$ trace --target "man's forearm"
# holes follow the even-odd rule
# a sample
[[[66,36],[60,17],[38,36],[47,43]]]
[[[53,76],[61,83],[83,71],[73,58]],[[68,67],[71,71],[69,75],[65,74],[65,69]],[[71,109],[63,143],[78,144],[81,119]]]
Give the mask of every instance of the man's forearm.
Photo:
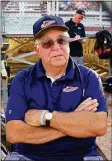
[[[61,132],[57,130],[50,127],[49,128],[45,127],[34,127],[27,124],[21,121],[15,120],[13,121],[9,121],[6,126],[6,128],[7,140],[12,143],[21,143],[19,142],[23,143],[38,144],[42,144],[59,138],[64,136],[66,135]]]
[[[55,128],[55,129],[59,130],[67,135],[78,138],[82,138],[98,136],[104,135],[106,131],[107,125],[107,116],[105,112],[99,112],[95,113],[91,112],[72,112],[66,113],[58,112],[54,112],[54,116],[52,120],[51,121],[51,127]]]

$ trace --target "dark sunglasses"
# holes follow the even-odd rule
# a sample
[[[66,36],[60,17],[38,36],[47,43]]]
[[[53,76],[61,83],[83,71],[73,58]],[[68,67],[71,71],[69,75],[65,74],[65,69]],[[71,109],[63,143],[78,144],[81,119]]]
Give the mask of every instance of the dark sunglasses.
[[[44,40],[40,43],[43,48],[45,49],[52,48],[54,45],[56,41],[59,45],[64,45],[69,44],[69,37],[63,36],[59,36],[61,37],[58,37],[55,41],[49,38],[48,38]]]

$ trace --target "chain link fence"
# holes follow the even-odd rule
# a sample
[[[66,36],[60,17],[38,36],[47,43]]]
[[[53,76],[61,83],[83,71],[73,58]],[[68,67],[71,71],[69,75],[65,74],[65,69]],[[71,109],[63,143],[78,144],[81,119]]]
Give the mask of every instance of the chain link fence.
[[[2,34],[11,35],[16,34],[16,35],[20,34],[21,35],[32,36],[32,27],[35,21],[44,15],[56,15],[61,17],[66,21],[73,17],[73,16],[75,12],[78,8],[82,8],[85,9],[86,13],[86,18],[81,22],[85,25],[86,29],[86,34],[89,35],[93,35],[98,31],[103,28],[104,28],[110,31],[111,29],[111,19],[108,13],[104,7],[103,6],[101,1],[84,1],[80,2],[72,0],[65,0],[61,1],[57,0],[52,1],[46,0],[48,1],[33,1],[29,0],[31,1],[2,1]]]

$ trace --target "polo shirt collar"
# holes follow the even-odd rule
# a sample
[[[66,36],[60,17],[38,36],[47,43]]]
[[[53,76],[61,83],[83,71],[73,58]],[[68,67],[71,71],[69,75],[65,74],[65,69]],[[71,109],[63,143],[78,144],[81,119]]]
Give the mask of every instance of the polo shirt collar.
[[[74,68],[75,70],[75,66],[70,57],[68,63],[68,64],[65,75],[58,79],[58,80],[62,81],[60,80],[67,80],[68,79],[73,80],[74,78],[75,72]],[[37,65],[37,77],[40,78],[46,77],[46,73],[42,63],[41,58],[36,65]]]
[[[77,24],[74,22],[73,21],[71,17],[70,21],[73,25],[78,26],[80,25],[78,24]]]
[[[68,63],[68,64],[65,75],[58,79],[61,80],[69,80],[67,79],[72,80],[74,79],[75,72],[74,68],[75,70],[75,66],[72,60],[71,59],[70,57]]]
[[[46,77],[46,73],[42,63],[41,58],[37,63],[37,77],[39,78]]]
[[[70,22],[74,23],[71,17]]]

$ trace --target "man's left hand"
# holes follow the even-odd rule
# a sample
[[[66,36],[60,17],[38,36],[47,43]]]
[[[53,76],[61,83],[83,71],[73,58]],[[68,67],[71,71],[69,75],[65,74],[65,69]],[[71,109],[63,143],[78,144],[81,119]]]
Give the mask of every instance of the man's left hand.
[[[25,122],[30,125],[33,126],[41,126],[40,122],[40,118],[42,111],[42,110],[31,109],[29,110],[25,113]]]
[[[98,105],[97,99],[87,98],[89,99],[87,99],[80,104],[76,109],[75,111],[82,111],[93,112],[97,111],[97,108],[99,104]]]

